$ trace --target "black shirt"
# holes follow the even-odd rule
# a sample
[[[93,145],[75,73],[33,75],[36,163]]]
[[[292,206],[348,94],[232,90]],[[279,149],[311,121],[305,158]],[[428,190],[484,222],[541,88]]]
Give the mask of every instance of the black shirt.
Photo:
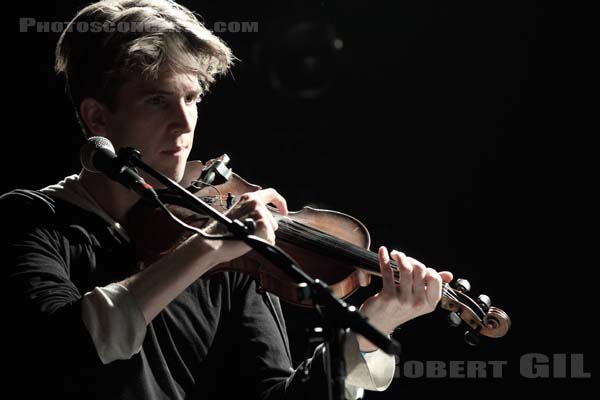
[[[81,318],[81,300],[83,295],[97,287],[120,281],[136,272],[138,260],[133,246],[114,233],[102,218],[72,204],[37,191],[17,190],[0,197],[0,213],[3,223],[0,259],[4,313],[2,347],[8,373],[4,375],[6,398],[149,399],[211,399],[234,396],[246,399],[326,398],[322,353],[301,365],[312,370],[308,382],[292,369],[280,305],[276,298],[257,292],[256,284],[250,277],[234,272],[223,272],[198,279],[165,308],[148,326],[142,349],[130,359],[102,364]]]

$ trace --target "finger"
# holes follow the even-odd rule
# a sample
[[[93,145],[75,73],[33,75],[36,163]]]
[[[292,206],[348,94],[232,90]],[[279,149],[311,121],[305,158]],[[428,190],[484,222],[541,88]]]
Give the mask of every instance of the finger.
[[[433,268],[428,267],[427,269],[426,267],[426,273],[427,275],[431,274],[437,274],[438,272]],[[429,278],[430,277],[426,276],[425,281],[425,285],[427,290],[427,283]]]
[[[405,299],[412,294],[412,273],[413,269],[412,265],[404,253],[393,250],[391,253],[391,258],[395,260],[398,266],[399,276],[399,284],[398,286],[402,295]]]
[[[278,228],[278,224],[275,218],[271,212],[264,205],[260,203],[257,203],[257,208],[255,212],[262,218],[269,222],[270,225],[275,232]]]
[[[268,241],[269,243],[274,244],[275,242],[275,234],[269,221],[264,218],[260,218],[255,220],[256,224],[256,230],[254,234]]]
[[[371,281],[370,276],[371,275],[366,272],[361,270],[357,270],[357,276],[359,283],[361,287],[365,287],[369,286]]]
[[[278,229],[278,223],[273,215],[260,200],[250,194],[245,194],[240,197],[240,202],[235,212],[231,214],[232,217],[241,219],[250,218],[256,222],[259,220],[264,219],[271,227],[274,231]]]
[[[437,304],[441,297],[442,279],[440,275],[432,268],[428,268],[425,280],[427,286],[426,295],[427,302],[431,305]]]
[[[451,282],[453,279],[453,275],[451,272],[447,271],[440,271],[439,274],[443,282],[446,283]]]
[[[426,284],[425,279],[427,274],[427,270],[425,266],[421,263],[417,262],[418,263],[413,263],[413,280],[412,293],[416,304],[424,304],[426,300],[425,285]]]
[[[427,268],[425,264],[416,259],[412,257],[407,256],[407,258],[413,267],[413,295],[419,294],[421,300],[425,301],[425,296],[424,292],[425,288],[425,277]]]
[[[271,188],[267,188],[253,193],[256,199],[260,201],[264,204],[273,204],[282,215],[287,215],[288,213],[287,202],[284,197],[279,194],[275,189]]]
[[[386,247],[381,245],[378,252],[379,260],[381,275],[383,283],[382,292],[393,295],[395,291],[394,275],[391,267],[390,256]]]

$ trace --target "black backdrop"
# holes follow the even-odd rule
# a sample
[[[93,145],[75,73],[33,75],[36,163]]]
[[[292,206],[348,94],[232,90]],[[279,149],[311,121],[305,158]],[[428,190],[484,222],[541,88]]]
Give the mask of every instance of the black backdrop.
[[[589,92],[592,52],[590,12],[577,1],[554,5],[530,1],[510,3],[450,2],[315,2],[181,1],[204,16],[208,26],[222,28],[221,22],[252,22],[249,32],[237,32],[235,23],[219,35],[229,43],[239,59],[230,76],[220,80],[201,105],[193,158],[206,159],[227,152],[235,172],[258,184],[278,188],[295,210],[309,204],[346,212],[360,219],[370,230],[374,249],[381,244],[400,249],[434,267],[452,269],[457,276],[470,279],[475,294],[485,293],[511,316],[514,326],[505,338],[485,341],[471,349],[460,339],[463,332],[446,326],[442,311],[411,322],[395,334],[405,349],[399,367],[402,371],[406,361],[494,360],[507,362],[501,378],[396,378],[387,392],[366,394],[371,399],[430,394],[503,396],[524,391],[541,394],[570,393],[591,384],[591,379],[527,379],[520,374],[520,358],[527,354],[585,354],[585,372],[595,373],[591,351],[596,261],[590,257],[594,227],[591,221],[591,159],[583,154],[589,148],[591,99]],[[53,51],[59,33],[19,32],[19,18],[31,17],[39,21],[68,21],[85,2],[75,0],[56,2],[20,2],[5,27],[4,85],[3,192],[16,187],[43,187],[79,170],[78,149],[82,141],[61,81],[52,71]],[[305,353],[304,329],[316,322],[313,313],[286,307],[296,358]],[[356,302],[375,291],[377,283],[352,298]]]

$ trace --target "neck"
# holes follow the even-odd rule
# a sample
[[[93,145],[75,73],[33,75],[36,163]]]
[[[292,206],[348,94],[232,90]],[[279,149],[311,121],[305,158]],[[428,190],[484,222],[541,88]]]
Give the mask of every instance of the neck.
[[[80,181],[83,186],[90,194],[102,209],[103,209],[116,221],[120,223],[124,223],[128,212],[140,198],[137,194],[129,190],[118,183],[113,181],[101,174],[93,173],[83,170],[80,175]]]

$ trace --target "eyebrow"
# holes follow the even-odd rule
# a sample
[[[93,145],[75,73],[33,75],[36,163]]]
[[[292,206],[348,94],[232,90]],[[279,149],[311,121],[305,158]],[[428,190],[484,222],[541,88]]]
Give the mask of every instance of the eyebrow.
[[[176,95],[176,92],[163,90],[159,89],[148,89],[146,90],[142,90],[139,94],[144,97],[146,96],[153,95]],[[202,90],[198,89],[194,89],[184,92],[187,94],[192,93],[196,95],[202,94]]]

